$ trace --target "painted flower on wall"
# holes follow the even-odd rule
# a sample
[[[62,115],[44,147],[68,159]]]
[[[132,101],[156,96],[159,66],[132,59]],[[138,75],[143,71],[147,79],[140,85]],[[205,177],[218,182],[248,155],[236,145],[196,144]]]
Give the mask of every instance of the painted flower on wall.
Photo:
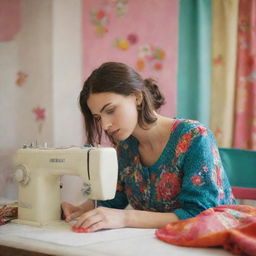
[[[116,10],[117,17],[121,17],[125,16],[128,10],[128,0],[115,0],[113,1],[115,6]]]
[[[117,38],[114,43],[114,46],[121,50],[125,51],[129,49],[131,45],[133,45],[137,43],[138,41],[138,36],[136,34],[132,33],[130,34],[128,34],[126,39],[121,39]]]
[[[144,70],[146,66],[150,66],[151,68],[152,69],[156,71],[161,71],[163,68],[163,62],[166,56],[165,51],[162,49],[158,47],[156,47],[152,45],[144,45],[139,48],[139,52],[138,57],[136,64],[136,68],[140,71]]]
[[[45,110],[44,108],[36,107],[37,108],[33,108],[33,112],[36,116],[36,121],[45,120]]]
[[[28,74],[24,73],[26,72],[19,71],[17,74],[16,85],[20,86],[20,87],[24,85],[27,80]]]
[[[35,114],[36,120],[35,120],[38,124],[38,129],[39,133],[41,133],[43,126],[43,124],[46,118],[45,115],[45,108],[37,107],[36,107],[32,109],[32,112]]]
[[[101,37],[105,35],[106,32],[108,32],[108,28],[107,28],[109,21],[109,16],[108,5],[103,5],[98,9],[92,9],[90,13],[90,20],[93,25],[94,25],[94,29],[97,36]]]
[[[118,37],[115,41],[114,46],[115,46],[119,49],[125,51],[129,49],[130,47],[130,42],[128,40],[124,39],[118,39]]]
[[[122,17],[126,15],[128,10],[128,0],[112,0],[110,1],[106,1],[100,4],[99,8],[94,8],[90,10],[90,20],[91,24],[93,24],[95,32],[97,36],[102,37],[109,31],[108,29],[110,21],[110,17],[113,11],[115,12],[118,18]]]
[[[136,44],[138,41],[138,36],[134,33],[130,33],[129,35],[128,33],[127,39],[130,43],[132,45]]]

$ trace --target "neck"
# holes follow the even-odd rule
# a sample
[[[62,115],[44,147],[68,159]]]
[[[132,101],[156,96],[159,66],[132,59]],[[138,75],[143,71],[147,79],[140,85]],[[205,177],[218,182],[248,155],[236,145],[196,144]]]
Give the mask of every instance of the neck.
[[[170,122],[171,124],[172,120],[168,118],[157,114],[157,119],[155,123],[149,126],[146,130],[138,126],[135,129],[132,135],[139,141],[139,146],[142,148],[148,148],[152,149],[161,143],[162,139],[164,142],[166,139],[165,137],[170,135],[166,132],[168,128],[169,126],[170,128]]]

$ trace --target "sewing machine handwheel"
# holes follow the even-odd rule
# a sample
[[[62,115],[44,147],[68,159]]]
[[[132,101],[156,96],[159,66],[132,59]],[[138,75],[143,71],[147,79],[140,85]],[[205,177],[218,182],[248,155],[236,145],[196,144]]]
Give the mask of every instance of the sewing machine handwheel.
[[[14,174],[15,180],[19,183],[26,185],[29,181],[29,177],[28,172],[26,166],[22,165],[18,165],[15,169],[16,169]]]

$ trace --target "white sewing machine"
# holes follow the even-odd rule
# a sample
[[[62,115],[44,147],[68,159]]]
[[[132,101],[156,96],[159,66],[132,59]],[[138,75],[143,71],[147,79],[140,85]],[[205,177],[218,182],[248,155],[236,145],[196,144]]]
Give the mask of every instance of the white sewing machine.
[[[95,200],[105,200],[114,198],[116,190],[117,177],[118,169],[116,152],[114,148],[82,147],[73,147],[56,149],[48,148],[35,148],[27,147],[18,150],[15,159],[15,178],[19,183],[18,210],[18,219],[14,222],[22,224],[35,225],[39,226],[46,225],[53,225],[60,221],[61,217],[61,209],[60,176],[65,175],[71,175],[80,176],[84,182],[88,187],[88,198]]]

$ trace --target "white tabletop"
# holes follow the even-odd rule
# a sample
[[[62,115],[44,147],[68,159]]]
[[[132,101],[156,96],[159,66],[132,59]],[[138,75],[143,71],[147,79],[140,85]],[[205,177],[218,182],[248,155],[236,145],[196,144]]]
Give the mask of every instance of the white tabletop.
[[[0,226],[0,245],[1,245],[43,253],[56,255],[89,256],[132,256],[136,255],[159,256],[165,256],[169,255],[174,256],[201,256],[212,256],[228,256],[233,255],[228,252],[220,248],[192,248],[175,246],[162,242],[155,237],[153,229],[133,229],[127,228],[111,230],[100,231],[93,233],[76,233],[72,232],[68,229],[57,230],[45,228],[40,228],[12,223]]]

